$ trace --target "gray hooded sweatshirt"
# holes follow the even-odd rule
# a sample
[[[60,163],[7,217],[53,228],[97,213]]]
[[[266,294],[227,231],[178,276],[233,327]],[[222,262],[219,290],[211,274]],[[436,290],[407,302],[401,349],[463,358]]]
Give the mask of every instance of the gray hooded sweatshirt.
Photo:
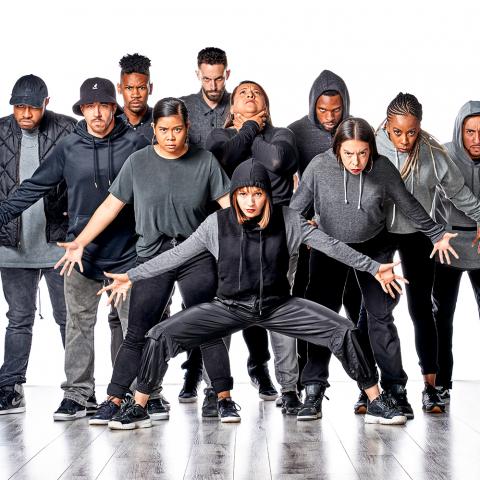
[[[309,96],[309,114],[289,125],[288,128],[294,133],[299,154],[299,173],[302,175],[306,167],[315,156],[326,151],[332,147],[334,131],[329,132],[318,122],[316,112],[316,103],[319,97],[327,90],[334,90],[338,91],[342,99],[343,107],[342,121],[349,117],[350,101],[348,90],[344,81],[334,73],[328,70],[323,70],[314,82],[311,88]]]
[[[290,207],[305,215],[313,203],[315,211],[315,219],[320,229],[329,235],[345,243],[360,243],[372,239],[385,228],[386,219],[385,202],[391,199],[416,227],[430,238],[433,243],[441,239],[444,233],[444,227],[435,223],[419,203],[406,189],[398,171],[387,158],[380,156],[374,161],[370,170],[366,170],[359,175],[353,175],[340,165],[331,149],[312,160],[305,171],[301,182],[290,203]]]
[[[427,212],[431,212],[436,190],[452,201],[454,205],[475,221],[480,223],[480,202],[465,183],[464,178],[444,147],[439,144],[434,138],[422,130],[418,140],[420,142],[419,155],[417,167],[404,180],[405,185],[409,191],[420,203]],[[380,154],[388,158],[396,168],[400,171],[408,157],[408,153],[398,152],[389,138],[385,128],[381,128],[377,131],[376,138],[377,147]],[[406,216],[396,208],[392,201],[388,201],[386,205],[387,219],[387,228],[390,232],[400,234],[407,234],[416,232],[417,230]],[[452,244],[456,249],[457,243],[456,238]]]
[[[448,231],[459,234],[455,241],[454,246],[461,259],[451,258],[453,267],[469,270],[480,268],[480,256],[477,252],[477,248],[471,246],[476,234],[478,220],[471,215],[467,216],[465,209],[459,210],[453,199],[449,199],[441,189],[437,189],[437,193],[435,197],[433,213],[436,221],[445,225]],[[480,197],[480,161],[473,161],[465,149],[463,142],[463,123],[467,117],[480,114],[480,101],[468,101],[460,110],[455,121],[453,136],[453,141],[445,144],[451,158],[458,168],[466,185],[473,193],[478,201]],[[458,230],[454,227],[468,228],[470,231]]]

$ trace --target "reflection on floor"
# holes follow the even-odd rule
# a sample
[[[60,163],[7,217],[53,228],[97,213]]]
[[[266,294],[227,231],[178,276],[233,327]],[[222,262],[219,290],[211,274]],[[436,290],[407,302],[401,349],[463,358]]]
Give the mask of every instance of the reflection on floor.
[[[52,413],[61,401],[60,389],[51,387],[26,387],[27,414],[0,415],[0,479],[144,479],[333,479],[337,480],[364,479],[447,479],[464,480],[480,478],[480,417],[477,413],[477,400],[480,396],[480,382],[456,382],[450,405],[445,415],[424,415],[420,406],[421,383],[409,382],[409,397],[415,409],[415,418],[404,427],[392,427],[364,425],[363,419],[352,414],[352,406],[357,394],[354,383],[335,382],[327,393],[331,401],[324,400],[324,418],[318,421],[297,422],[295,418],[284,418],[273,402],[260,401],[250,385],[238,384],[235,390],[235,399],[242,407],[240,424],[221,424],[216,420],[201,420],[200,404],[177,404],[178,385],[166,385],[165,394],[172,404],[170,421],[156,422],[154,428],[125,432],[111,431],[105,426],[89,426],[86,419],[69,422],[53,422]]]

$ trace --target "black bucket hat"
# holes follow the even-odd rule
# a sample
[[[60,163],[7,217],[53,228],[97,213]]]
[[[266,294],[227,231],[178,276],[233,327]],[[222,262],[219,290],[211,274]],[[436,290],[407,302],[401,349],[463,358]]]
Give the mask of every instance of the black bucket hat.
[[[124,112],[116,100],[116,93],[114,84],[108,79],[97,77],[87,79],[83,82],[80,88],[80,99],[73,105],[72,109],[75,114],[81,116],[82,114],[80,107],[82,105],[98,102],[103,103],[112,103],[117,105],[115,116],[121,115]]]

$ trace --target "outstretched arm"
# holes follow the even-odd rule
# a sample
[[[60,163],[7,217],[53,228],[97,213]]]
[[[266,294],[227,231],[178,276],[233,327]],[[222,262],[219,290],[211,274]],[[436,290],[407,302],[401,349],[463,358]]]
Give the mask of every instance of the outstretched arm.
[[[97,209],[83,230],[75,240],[71,242],[59,242],[58,246],[65,248],[66,251],[64,255],[56,264],[54,268],[58,268],[63,265],[60,274],[62,275],[67,272],[68,277],[76,264],[78,264],[81,272],[83,272],[83,266],[81,261],[83,254],[84,248],[100,234],[118,215],[125,205],[125,203],[118,199],[114,195],[110,194]]]

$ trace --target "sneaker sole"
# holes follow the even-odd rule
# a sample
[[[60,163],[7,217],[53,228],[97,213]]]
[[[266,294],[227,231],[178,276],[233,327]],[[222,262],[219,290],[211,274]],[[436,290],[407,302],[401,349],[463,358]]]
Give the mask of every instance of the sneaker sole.
[[[241,422],[241,418],[239,417],[221,417],[220,419],[221,423],[239,423]]]
[[[169,413],[167,412],[163,412],[165,413],[148,413],[150,417],[151,420],[154,421],[169,420]]]
[[[422,406],[422,410],[423,409],[425,413],[435,413],[433,414],[445,413],[445,407],[439,406],[440,405],[436,405],[432,407],[430,407]]]
[[[298,414],[298,409],[290,409],[282,408],[281,413],[282,411],[282,414],[290,416],[297,416]]]
[[[110,420],[98,419],[89,419],[89,425],[106,425],[108,424]]]
[[[81,418],[86,417],[86,410],[82,410],[84,411],[80,411],[73,415],[64,414],[58,413],[54,413],[53,416],[54,421],[72,421]]]
[[[404,425],[407,421],[407,417],[403,415],[401,416],[396,416],[391,419],[386,419],[388,418],[374,416],[370,414],[367,413],[365,416],[364,421],[367,424],[371,424],[394,425]]]
[[[96,413],[97,413],[98,407],[87,407],[86,412],[87,415],[92,415]]]
[[[283,405],[282,397],[280,395],[275,401],[276,408],[277,407],[282,407]]]
[[[219,418],[218,416],[218,412],[210,412],[206,413],[202,412],[202,418]]]
[[[277,399],[278,398],[278,394],[272,395],[268,395],[260,393],[259,394],[259,398],[265,401],[273,401]]]
[[[180,403],[193,403],[197,402],[198,398],[199,397],[187,397],[189,398],[178,397],[179,404]]]
[[[304,416],[297,415],[297,421],[310,421],[320,419],[322,418],[322,413],[319,413],[315,415],[302,415]]]
[[[26,411],[26,407],[15,407],[17,408],[12,408],[0,411],[0,415],[22,413]]]
[[[113,421],[109,421],[108,423],[108,427],[113,430],[133,430],[137,428],[148,428],[152,427],[152,424],[151,419],[148,419],[144,420],[128,424],[122,424],[121,422]]]
[[[367,407],[365,406],[359,406],[361,407],[354,408],[354,414],[359,415],[363,415],[367,413]]]

